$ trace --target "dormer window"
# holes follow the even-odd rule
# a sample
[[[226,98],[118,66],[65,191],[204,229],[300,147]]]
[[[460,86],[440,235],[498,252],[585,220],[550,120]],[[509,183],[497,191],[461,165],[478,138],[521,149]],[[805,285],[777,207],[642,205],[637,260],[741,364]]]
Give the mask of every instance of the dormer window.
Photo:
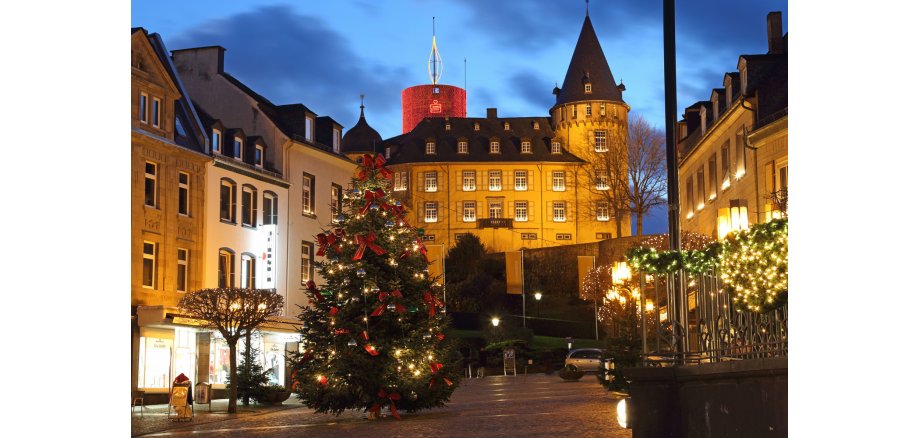
[[[498,140],[491,140],[489,144],[489,153],[492,154],[496,154],[500,153],[500,149],[499,142]]]
[[[747,78],[746,63],[742,61],[741,65],[739,65],[740,75],[740,85],[742,94],[747,94]]]
[[[428,155],[434,155],[435,153],[435,142],[431,141],[427,142],[426,143],[426,148],[425,153]]]
[[[238,137],[234,137],[233,148],[233,157],[239,161],[242,157],[241,153],[242,151],[242,140]]]
[[[305,132],[304,136],[307,140],[312,142],[313,140],[313,121],[310,117],[306,117],[305,120]]]
[[[450,131],[451,129],[451,125],[450,123],[446,123],[445,125],[445,129],[446,131]]]
[[[338,129],[333,129],[333,151],[336,153],[340,153],[341,131]]]
[[[554,140],[551,144],[551,153],[554,154],[561,154],[562,151],[560,142]]]
[[[461,140],[459,141],[458,142],[458,146],[457,150],[459,154],[467,154],[468,152],[468,144],[466,140]]]
[[[220,129],[212,129],[212,150],[216,153],[221,153],[221,147],[222,135]]]
[[[707,124],[706,109],[707,108],[703,107],[700,110],[700,117],[701,133],[705,133],[707,129]]]
[[[504,130],[510,130],[510,123],[506,122],[504,122]]]
[[[588,83],[584,84],[584,89],[586,94],[590,94],[592,91],[592,87],[591,83]]]
[[[475,123],[474,124],[474,131],[478,131],[480,130],[480,126],[478,122],[477,122]]]
[[[733,95],[732,94],[732,87],[730,77],[726,82],[725,86],[726,90],[726,96],[727,106],[730,107],[732,100]]]
[[[255,147],[253,159],[254,159],[254,165],[259,168],[262,168],[264,165],[264,149],[262,145],[257,144]]]
[[[389,160],[391,157],[391,149],[390,147],[386,147],[385,150],[385,159]]]
[[[531,142],[528,140],[522,140],[521,147],[521,153],[529,154],[532,153],[532,149]]]
[[[534,122],[533,125],[533,129],[535,130],[539,130],[540,128],[540,126],[538,122]]]
[[[714,120],[718,119],[719,115],[719,102],[717,94],[712,101],[713,111],[713,118]]]

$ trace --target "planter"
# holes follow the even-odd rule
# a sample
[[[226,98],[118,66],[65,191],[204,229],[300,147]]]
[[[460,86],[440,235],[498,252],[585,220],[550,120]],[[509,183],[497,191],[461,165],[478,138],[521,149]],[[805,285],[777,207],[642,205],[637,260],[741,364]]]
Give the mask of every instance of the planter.
[[[288,399],[291,395],[291,391],[283,387],[270,387],[265,390],[263,395],[259,399],[258,401],[263,404],[272,405],[277,405],[282,403]]]

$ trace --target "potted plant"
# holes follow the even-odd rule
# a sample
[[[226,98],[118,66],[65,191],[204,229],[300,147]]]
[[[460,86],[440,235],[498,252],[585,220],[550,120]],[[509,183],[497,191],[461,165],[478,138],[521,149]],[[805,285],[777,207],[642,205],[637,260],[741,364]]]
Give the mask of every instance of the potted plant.
[[[263,404],[274,405],[280,404],[289,398],[291,394],[291,391],[280,385],[271,385],[263,387],[258,401]]]
[[[576,366],[572,364],[568,364],[559,372],[559,376],[564,380],[569,381],[576,381],[584,376],[584,372],[579,370],[578,370]]]

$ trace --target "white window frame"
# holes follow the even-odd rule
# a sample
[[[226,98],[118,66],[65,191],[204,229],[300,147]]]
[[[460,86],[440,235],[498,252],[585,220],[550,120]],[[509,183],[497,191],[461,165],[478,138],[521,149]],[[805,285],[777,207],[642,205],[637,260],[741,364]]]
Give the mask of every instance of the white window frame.
[[[151,125],[157,128],[160,128],[161,122],[161,112],[162,104],[160,99],[156,97],[152,97],[151,120]]]
[[[515,217],[515,222],[524,222],[528,221],[528,201],[514,201]]]
[[[264,164],[264,149],[262,145],[255,145],[254,161],[254,165],[259,168],[263,168]]]
[[[599,103],[599,115],[602,116],[606,116],[606,105],[605,103],[601,103],[600,105]]]
[[[565,191],[565,171],[552,171],[551,175],[552,183],[552,190],[559,192]]]
[[[514,185],[516,191],[525,191],[528,189],[527,178],[527,170],[514,170]]]
[[[313,140],[313,119],[309,117],[305,117],[305,134],[304,136],[308,141],[312,142]]]
[[[270,191],[263,191],[263,221],[262,225],[277,225],[278,221],[277,213],[278,201],[278,196]],[[267,214],[267,220],[265,219]]]
[[[426,155],[435,155],[436,151],[435,146],[435,142],[426,142],[426,152],[425,150]]]
[[[178,174],[178,214],[188,217],[190,213],[189,209],[190,205],[190,173],[180,171]],[[185,196],[184,203],[182,195],[184,191]],[[183,175],[185,177],[185,181],[183,184]]]
[[[182,248],[177,248],[177,283],[176,288],[177,292],[187,292],[188,274],[188,256],[189,252],[188,249]]]
[[[226,179],[221,179],[219,189],[221,192],[224,186],[228,188],[227,210],[229,217],[220,216],[221,214],[222,206],[224,202],[220,197],[220,191],[218,196],[219,202],[219,220],[226,223],[235,223],[236,203],[236,184]]]
[[[333,183],[331,185],[331,213],[334,222],[337,216],[342,213],[342,189],[340,185]]]
[[[591,83],[585,83],[584,86],[584,90],[586,94],[588,94],[592,93],[592,87]]]
[[[610,221],[609,203],[606,201],[598,201],[597,206],[597,212],[596,217],[598,221]]]
[[[451,123],[446,123],[445,125],[445,129],[446,131],[450,131],[451,129]]]
[[[504,130],[510,130],[510,123],[508,122],[504,122]]]
[[[244,184],[241,189],[241,197],[240,201],[241,209],[241,226],[256,228],[258,218],[257,197],[257,190],[252,187]],[[249,203],[249,208],[247,212],[245,206],[245,201],[248,197]]]
[[[144,240],[142,246],[142,267],[141,284],[144,289],[156,289],[157,267],[157,251],[158,253],[157,243]],[[147,260],[150,260],[150,267],[151,271],[150,280],[150,284],[144,284],[144,273]],[[150,245],[151,253],[147,253],[147,245]]]
[[[609,175],[602,170],[600,170],[595,172],[595,186],[597,190],[610,190],[609,179]]]
[[[521,146],[521,151],[522,153],[531,154],[532,152],[532,145],[530,141],[522,141]]]
[[[607,152],[609,149],[607,143],[607,135],[606,137],[607,131],[605,130],[594,130],[595,146],[595,152]]]
[[[313,186],[314,176],[307,173],[303,173],[302,182],[302,214],[308,216],[314,215],[314,207],[313,201],[314,197],[313,190]]]
[[[222,140],[222,134],[221,130],[217,129],[212,129],[212,151],[219,153],[221,152]]]
[[[458,153],[461,154],[468,154],[468,142],[466,141],[459,141],[458,144]]]
[[[577,118],[577,105],[572,105],[572,119]]]
[[[219,285],[222,279],[226,282],[224,287],[230,288],[235,287],[235,264],[234,266],[235,253],[226,249],[223,248],[219,249],[218,267],[218,287],[223,287]],[[225,277],[221,278],[220,274],[221,266],[225,266]]]
[[[233,146],[233,157],[237,160],[242,160],[242,151],[244,143],[240,137],[234,136],[233,141],[234,141]],[[237,144],[240,146],[237,148]]]
[[[424,176],[425,192],[438,192],[438,180],[436,171],[425,171]]]
[[[499,154],[500,152],[500,142],[498,141],[490,141],[489,146],[489,153],[492,154]]]
[[[340,153],[341,137],[341,130],[337,128],[333,128],[333,151],[336,153]]]
[[[561,143],[555,141],[551,143],[551,153],[554,154],[560,154],[562,153],[561,148]]]
[[[158,163],[150,161],[145,161],[145,174],[144,197],[145,207],[157,208],[159,195],[158,190],[158,180],[159,168]],[[152,181],[153,193],[153,204],[147,203],[147,180]],[[147,165],[153,165],[153,174],[149,173],[147,169]]]
[[[301,285],[305,286],[309,281],[314,279],[314,257],[313,244],[310,242],[302,241],[301,262]]]
[[[591,117],[592,115],[592,108],[591,104],[585,104],[585,116],[587,117]]]
[[[475,124],[474,122],[474,131],[479,131],[480,129],[480,125],[477,121]]]
[[[476,191],[476,171],[472,170],[465,170],[461,172],[462,186],[462,191]]]
[[[463,222],[476,222],[476,205],[475,201],[464,201],[462,204],[463,212],[462,210],[463,216]]]
[[[503,218],[503,199],[488,199],[488,216],[490,219],[499,218]]]
[[[553,201],[552,205],[553,211],[553,222],[566,222],[565,205],[565,201]]]
[[[149,124],[148,108],[149,95],[144,92],[140,92],[139,111],[139,121],[145,124]]]
[[[408,171],[395,172],[394,183],[394,191],[406,191],[408,184]]]
[[[502,191],[502,180],[501,182],[502,176],[500,170],[490,170],[488,174],[488,182],[490,191]]]
[[[241,255],[241,288],[256,288],[256,261],[254,256],[245,253]]]
[[[427,223],[436,223],[438,219],[437,210],[437,202],[433,201],[428,201],[424,203],[424,210],[425,216],[424,221]]]

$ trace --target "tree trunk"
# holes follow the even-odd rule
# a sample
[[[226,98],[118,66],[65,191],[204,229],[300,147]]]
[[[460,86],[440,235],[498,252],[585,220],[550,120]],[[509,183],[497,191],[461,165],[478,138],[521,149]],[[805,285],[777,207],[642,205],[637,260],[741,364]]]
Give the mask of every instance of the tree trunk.
[[[616,220],[616,237],[618,238],[622,237],[622,223],[623,215],[621,210],[617,209],[615,212]]]
[[[642,235],[642,233],[643,215],[637,213],[636,218],[636,223],[637,235]]]
[[[229,349],[230,363],[230,382],[228,407],[227,412],[230,413],[236,413],[237,401],[237,359],[236,361],[237,353],[237,339],[232,339],[234,340],[227,339]]]
[[[247,330],[245,338],[244,362],[245,370],[249,374],[251,379],[252,366],[251,359],[251,330]],[[248,396],[243,399],[243,403],[246,407],[250,404],[250,400]]]

